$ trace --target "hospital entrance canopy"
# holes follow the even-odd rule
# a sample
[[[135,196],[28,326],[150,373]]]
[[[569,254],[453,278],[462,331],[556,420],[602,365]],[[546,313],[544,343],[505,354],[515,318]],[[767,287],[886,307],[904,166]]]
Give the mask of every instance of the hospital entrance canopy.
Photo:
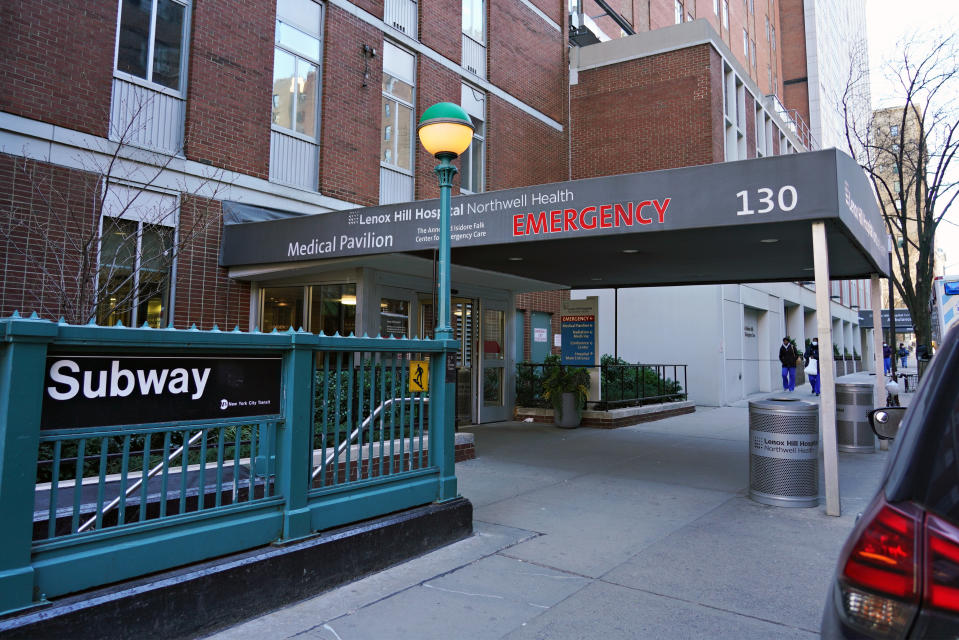
[[[855,279],[883,273],[887,258],[885,231],[871,186],[856,163],[843,152],[831,150],[541,185],[455,197],[452,204],[452,265],[500,273],[509,282],[528,281],[524,289],[556,287],[589,288],[689,284],[813,280],[812,222],[823,221],[826,230],[830,279]],[[310,215],[292,214],[234,202],[224,202],[224,232],[219,263],[237,275],[256,272],[254,265],[269,265],[271,273],[331,261],[342,264],[342,259],[405,254],[429,259],[438,243],[439,217],[438,199]]]
[[[871,186],[859,166],[843,152],[830,150],[643,173],[611,176],[462,196],[454,199],[451,224],[453,280],[463,282],[466,276],[503,289],[592,288],[685,284],[815,280],[817,309],[830,308],[828,279],[871,278],[872,309],[878,313],[879,281],[888,257],[883,224]],[[224,201],[224,233],[219,262],[235,277],[273,277],[306,269],[324,270],[325,265],[411,265],[420,272],[438,242],[439,204],[434,200],[322,214],[297,216]],[[834,374],[832,366],[823,366],[820,423],[822,428],[826,513],[840,516]],[[830,312],[816,315],[821,355],[828,362],[832,350]],[[873,334],[875,353],[881,355],[880,334]],[[884,379],[876,375],[877,399]]]

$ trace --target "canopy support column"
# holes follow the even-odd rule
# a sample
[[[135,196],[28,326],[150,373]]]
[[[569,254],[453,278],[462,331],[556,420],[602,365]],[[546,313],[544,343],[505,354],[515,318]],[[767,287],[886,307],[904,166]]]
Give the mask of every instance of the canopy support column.
[[[870,289],[871,306],[873,317],[873,335],[874,363],[876,375],[874,399],[874,407],[884,406],[886,397],[884,369],[882,349],[883,333],[881,318],[881,283],[879,274],[871,274]],[[888,440],[880,440],[880,447],[883,451],[888,449]]]
[[[813,255],[815,275],[817,318],[819,344],[820,382],[821,391],[820,416],[823,443],[826,507],[827,515],[840,516],[836,414],[835,377],[833,354],[831,311],[828,256],[825,223],[821,221],[812,222]]]

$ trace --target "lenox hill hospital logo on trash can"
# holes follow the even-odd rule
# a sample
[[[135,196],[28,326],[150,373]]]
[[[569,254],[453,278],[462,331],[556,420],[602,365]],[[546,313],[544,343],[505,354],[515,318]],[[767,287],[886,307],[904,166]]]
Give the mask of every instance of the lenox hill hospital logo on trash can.
[[[114,355],[104,354],[49,353],[47,357],[41,419],[41,429],[54,429],[141,424],[176,421],[276,415],[280,414],[281,378],[281,356],[259,357]]]

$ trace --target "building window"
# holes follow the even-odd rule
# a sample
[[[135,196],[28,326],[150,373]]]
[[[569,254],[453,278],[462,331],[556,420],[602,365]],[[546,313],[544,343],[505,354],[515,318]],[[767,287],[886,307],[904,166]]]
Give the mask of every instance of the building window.
[[[116,70],[129,75],[178,92],[183,91],[183,83],[188,10],[187,5],[175,0],[121,0],[116,59]]]
[[[485,94],[467,85],[462,85],[461,94],[461,104],[463,108],[469,115],[474,127],[474,132],[470,148],[461,157],[461,192],[477,193],[485,191]]]
[[[272,107],[272,125],[315,139],[318,132],[317,124],[320,58],[321,47],[319,37],[320,17],[320,6],[310,0],[282,0],[278,3],[275,36]]]
[[[729,29],[729,9],[728,0],[722,0],[722,24],[724,28]]]
[[[317,285],[309,287],[310,293],[310,315],[308,325],[312,333],[323,333],[327,335],[339,334],[345,336],[355,333],[357,300],[356,293],[356,284],[331,284]]]
[[[269,287],[263,289],[262,304],[260,316],[259,330],[263,332],[284,331],[291,328],[298,329],[304,326],[304,288],[300,285],[290,287]]]
[[[102,325],[114,325],[119,321],[125,326],[141,326],[145,323],[154,328],[168,325],[174,252],[174,228],[177,204],[176,198],[132,188],[110,186],[103,204],[104,214],[101,219],[100,246],[96,292],[97,310],[97,322]]]
[[[380,336],[385,337],[404,338],[409,336],[409,322],[410,308],[409,301],[393,299],[382,298],[380,304]]]
[[[719,0],[713,0],[713,6],[714,14],[718,16],[719,14]]]
[[[898,125],[891,125],[889,128],[889,132],[891,136],[898,136],[899,134],[899,129]]]
[[[463,0],[462,33],[479,43],[485,43],[485,0]]]
[[[894,182],[894,190],[897,195],[901,192],[901,182],[897,180],[897,181]]]
[[[743,40],[744,54],[747,64],[749,59],[749,43],[748,32],[744,27],[743,32]]]
[[[381,142],[380,160],[382,165],[408,172],[412,171],[414,92],[415,83],[414,78],[415,59],[413,55],[387,42],[384,46],[384,66],[382,82]]]
[[[767,41],[768,43],[770,40],[770,24],[768,15],[766,16],[765,17],[765,33]]]
[[[774,25],[770,27],[771,37],[771,45],[772,51],[776,52],[776,37]]]
[[[754,40],[750,40],[750,59],[752,67],[755,68],[757,63],[756,54],[756,45]]]
[[[280,331],[309,327],[310,332],[331,335],[338,333],[344,337],[355,332],[356,284],[329,284],[309,286],[291,286],[267,287],[262,290],[262,302],[259,327],[262,332]]]
[[[749,11],[751,15],[754,15],[754,0],[749,0]]]
[[[680,0],[674,0],[674,12],[675,24],[682,24],[683,20],[684,9],[683,4]]]

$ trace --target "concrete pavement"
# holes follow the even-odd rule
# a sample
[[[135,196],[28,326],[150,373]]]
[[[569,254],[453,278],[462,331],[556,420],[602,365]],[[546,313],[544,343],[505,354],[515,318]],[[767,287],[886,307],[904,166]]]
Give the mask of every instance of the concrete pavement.
[[[888,452],[840,455],[841,518],[825,516],[824,506],[802,509],[765,506],[748,499],[748,411],[745,401],[741,407],[699,408],[696,413],[614,430],[562,430],[546,424],[508,423],[472,427],[478,459],[457,464],[460,492],[475,504],[473,537],[300,603],[222,631],[212,638],[404,639],[507,638],[511,640],[595,638],[606,640],[641,638],[810,638],[818,635],[819,620],[839,550],[856,517],[876,489]],[[805,386],[795,393],[800,399],[815,401]]]

